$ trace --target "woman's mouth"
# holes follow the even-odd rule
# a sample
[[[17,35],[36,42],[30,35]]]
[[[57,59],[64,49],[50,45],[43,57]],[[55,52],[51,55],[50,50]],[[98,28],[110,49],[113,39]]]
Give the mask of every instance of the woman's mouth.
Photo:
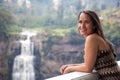
[[[87,29],[83,29],[79,31],[84,32],[87,31],[85,30]]]

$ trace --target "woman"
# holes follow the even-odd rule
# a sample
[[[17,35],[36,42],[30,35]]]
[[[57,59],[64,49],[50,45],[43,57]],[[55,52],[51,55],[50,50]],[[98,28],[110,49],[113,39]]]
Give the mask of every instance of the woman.
[[[72,64],[64,65],[60,68],[60,72],[63,74],[65,74],[71,72],[77,71],[84,72],[92,72],[94,68],[97,71],[100,76],[100,79],[105,80],[120,80],[120,70],[117,63],[116,62],[116,61],[113,48],[111,43],[105,38],[103,33],[101,24],[98,16],[94,11],[87,10],[85,11],[80,12],[79,16],[78,17],[78,29],[81,35],[83,35],[85,39],[84,57],[84,63],[80,64]]]

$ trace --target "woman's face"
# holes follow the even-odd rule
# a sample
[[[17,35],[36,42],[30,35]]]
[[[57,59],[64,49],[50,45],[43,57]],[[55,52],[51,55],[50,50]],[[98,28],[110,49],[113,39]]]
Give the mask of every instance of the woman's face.
[[[93,33],[93,25],[92,21],[88,15],[84,13],[81,13],[78,21],[78,29],[81,35],[84,35],[82,36],[86,37],[90,34]]]

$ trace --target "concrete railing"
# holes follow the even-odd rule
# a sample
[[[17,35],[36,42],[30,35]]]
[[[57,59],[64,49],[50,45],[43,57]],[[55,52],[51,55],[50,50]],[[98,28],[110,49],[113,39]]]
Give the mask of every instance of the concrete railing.
[[[80,72],[71,72],[73,73],[69,73],[67,74],[61,75],[54,77],[46,79],[44,80],[98,80],[99,76],[98,76],[97,72],[88,73]],[[118,61],[118,64],[120,68],[120,61]]]

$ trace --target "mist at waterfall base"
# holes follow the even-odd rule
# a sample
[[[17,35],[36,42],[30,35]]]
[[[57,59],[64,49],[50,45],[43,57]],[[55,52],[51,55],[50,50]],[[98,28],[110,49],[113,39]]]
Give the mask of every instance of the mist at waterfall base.
[[[31,36],[35,36],[36,34],[35,33],[27,32],[23,32],[22,35],[27,35],[27,39],[25,40],[20,40],[21,46],[21,50],[20,54],[15,57],[14,60],[12,71],[12,80],[37,80],[37,78],[40,80],[40,78],[36,77],[40,75],[39,74],[38,75],[36,71],[38,70],[34,70],[37,68],[35,68],[36,64],[39,64],[35,62],[39,62],[35,60],[38,60],[36,58],[39,56],[35,56],[34,51],[34,43],[30,41]]]

